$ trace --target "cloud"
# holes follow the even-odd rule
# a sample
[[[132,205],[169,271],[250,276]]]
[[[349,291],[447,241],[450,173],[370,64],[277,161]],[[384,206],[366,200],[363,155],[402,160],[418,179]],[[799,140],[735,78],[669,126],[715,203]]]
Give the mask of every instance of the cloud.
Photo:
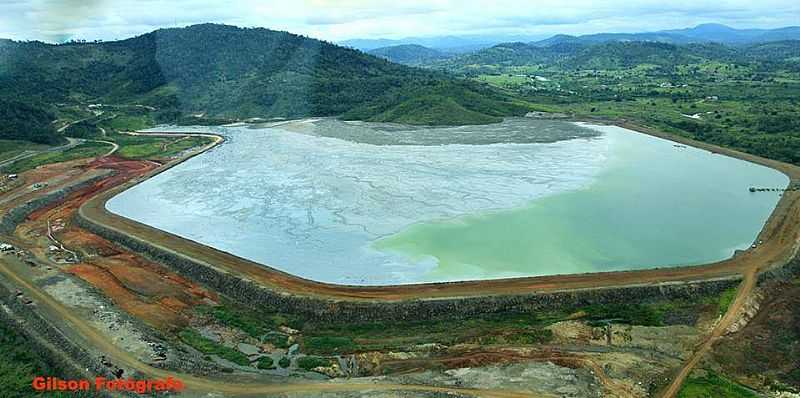
[[[128,37],[164,27],[182,26],[205,22],[225,23],[249,27],[260,26],[308,35],[332,41],[358,37],[362,38],[449,35],[499,35],[506,34],[533,35],[647,31],[685,27],[704,22],[718,22],[740,27],[774,27],[797,24],[800,13],[800,3],[795,0],[673,0],[608,0],[601,2],[593,0],[496,0],[491,3],[475,0],[372,0],[316,0],[274,1],[248,0],[230,1],[206,0],[0,0],[0,37],[57,41],[71,38],[108,40]]]
[[[325,13],[317,14],[310,14],[305,18],[305,22],[310,25],[327,25],[351,23],[366,20],[371,20],[402,17],[403,18],[413,18],[447,10],[434,5],[412,4],[396,2],[395,5],[386,4],[384,7],[376,7],[372,5],[368,7],[350,8],[337,7],[329,10]]]

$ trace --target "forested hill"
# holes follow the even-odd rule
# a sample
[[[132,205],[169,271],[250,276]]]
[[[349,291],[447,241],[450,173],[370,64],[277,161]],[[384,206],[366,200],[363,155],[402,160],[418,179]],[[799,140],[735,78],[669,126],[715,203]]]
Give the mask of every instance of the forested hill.
[[[50,123],[53,118],[53,115],[45,111],[40,107],[33,106],[17,101],[8,101],[0,98],[0,138],[6,139],[25,140],[45,144],[56,144],[61,140],[55,134],[55,129]]]
[[[797,69],[800,56],[800,41],[782,41],[734,47],[711,43],[701,43],[680,45],[658,42],[635,41],[631,42],[609,42],[588,44],[563,41],[559,41],[546,46],[526,43],[505,43],[470,54],[439,61],[428,62],[428,66],[459,72],[482,73],[482,67],[540,65],[565,69],[617,69],[630,68],[639,65],[656,65],[669,68],[681,65],[695,64],[706,61],[746,64],[779,64],[790,69]]]
[[[408,44],[406,45],[400,45],[378,48],[368,51],[368,53],[397,63],[409,65],[418,65],[435,60],[446,58],[449,55],[438,50],[414,44]]]
[[[0,41],[0,98],[13,98],[30,106],[45,108],[58,104],[81,103],[142,104],[157,108],[160,121],[168,121],[190,114],[229,118],[326,116],[339,115],[349,118],[435,124],[484,123],[498,121],[500,116],[523,113],[525,108],[494,89],[475,82],[454,78],[446,74],[398,65],[364,53],[306,37],[261,28],[245,29],[225,25],[203,24],[185,28],[163,29],[131,39],[113,42],[52,45],[36,42]]]

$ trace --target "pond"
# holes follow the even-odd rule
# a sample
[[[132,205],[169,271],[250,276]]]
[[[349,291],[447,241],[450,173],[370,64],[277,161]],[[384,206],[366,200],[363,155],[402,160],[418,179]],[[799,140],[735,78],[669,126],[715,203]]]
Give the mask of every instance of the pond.
[[[749,192],[749,186],[786,187],[788,178],[776,170],[612,126],[596,126],[512,117],[499,125],[434,128],[316,119],[257,126],[197,128],[226,136],[225,144],[191,159],[112,198],[106,205],[111,212],[304,278],[339,284],[379,285],[578,273],[698,264],[721,260],[751,245],[780,198],[777,192]]]

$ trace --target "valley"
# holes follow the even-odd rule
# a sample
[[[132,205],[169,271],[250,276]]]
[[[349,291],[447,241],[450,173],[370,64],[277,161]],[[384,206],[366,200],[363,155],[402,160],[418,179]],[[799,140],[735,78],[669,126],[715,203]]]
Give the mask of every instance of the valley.
[[[31,378],[43,371],[64,378],[179,378],[187,388],[177,396],[200,397],[606,397],[790,397],[799,392],[796,301],[800,261],[800,148],[797,139],[798,48],[794,40],[752,42],[766,32],[741,33],[736,44],[556,37],[539,43],[504,43],[460,54],[405,47],[406,66],[304,36],[265,29],[204,24],[159,30],[123,41],[59,44],[0,41],[0,169],[0,328],[0,376],[11,396],[29,396]]]

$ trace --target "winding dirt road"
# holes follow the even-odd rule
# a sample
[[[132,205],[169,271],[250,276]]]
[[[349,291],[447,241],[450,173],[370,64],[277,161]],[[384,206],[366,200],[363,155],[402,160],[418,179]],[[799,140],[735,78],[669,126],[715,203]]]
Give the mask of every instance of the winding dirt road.
[[[709,352],[715,343],[735,320],[745,301],[755,286],[756,276],[753,270],[747,274],[738,288],[734,302],[730,305],[728,310],[712,331],[696,349],[675,377],[672,382],[662,394],[662,398],[672,398],[676,396],[689,375],[702,358]]]
[[[186,386],[187,395],[203,395],[213,392],[224,394],[228,396],[263,396],[263,394],[275,394],[313,392],[382,391],[407,391],[457,393],[479,397],[496,398],[550,397],[553,395],[537,394],[525,391],[489,390],[444,387],[376,382],[372,383],[329,382],[277,383],[239,382],[210,379],[155,368],[140,361],[129,353],[121,349],[107,337],[78,317],[69,309],[12,271],[4,257],[0,257],[0,273],[19,288],[40,307],[46,307],[59,317],[59,321],[77,332],[116,364],[129,369],[134,369],[154,378],[164,378],[171,377],[181,380]]]
[[[31,157],[42,153],[51,152],[61,151],[70,149],[82,143],[84,140],[69,137],[65,137],[68,142],[66,144],[56,147],[39,150],[26,151],[12,158],[0,161],[0,169],[17,161]]]

